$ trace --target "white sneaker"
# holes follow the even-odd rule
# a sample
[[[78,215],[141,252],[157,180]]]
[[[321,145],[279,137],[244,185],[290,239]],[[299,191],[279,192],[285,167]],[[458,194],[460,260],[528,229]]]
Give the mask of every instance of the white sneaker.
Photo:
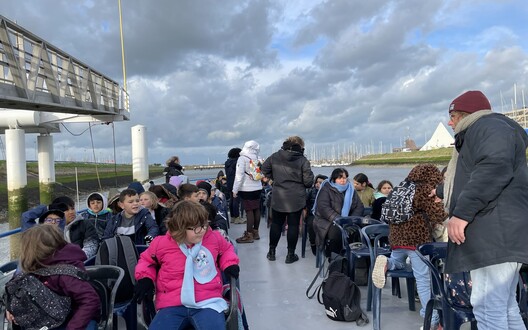
[[[387,257],[383,255],[379,255],[376,259],[372,274],[372,281],[375,287],[382,289],[385,285],[386,280],[387,262]]]

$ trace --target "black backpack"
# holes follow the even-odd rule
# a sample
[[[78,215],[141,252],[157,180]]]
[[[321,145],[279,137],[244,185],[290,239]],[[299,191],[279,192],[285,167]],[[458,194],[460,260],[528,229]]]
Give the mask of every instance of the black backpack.
[[[345,321],[349,322],[356,321],[357,326],[363,326],[369,323],[369,320],[367,316],[362,310],[360,305],[361,297],[361,293],[359,288],[346,274],[336,271],[332,271],[329,275],[323,282],[320,288],[322,294],[318,294],[318,301],[324,305],[327,317],[335,321]]]
[[[71,276],[83,280],[88,280],[89,278],[86,272],[72,265],[66,264],[60,264],[43,268],[32,272],[16,275],[11,281],[6,284],[3,299],[6,309],[15,316],[18,325],[27,330],[36,330],[44,328],[57,328],[65,322],[71,311],[71,298],[66,296],[61,296],[50,289],[40,280],[35,275],[43,276],[62,275]]]
[[[117,266],[121,268],[126,272],[117,290],[115,301],[118,303],[126,302],[133,298],[134,292],[134,288],[136,281],[134,276],[135,268],[138,262],[139,256],[136,248],[130,237],[118,235],[104,240],[101,244],[98,252],[96,256],[95,265],[108,265]]]
[[[390,224],[400,224],[408,221],[414,214],[412,205],[416,189],[416,185],[413,181],[405,180],[393,189],[382,206],[382,208],[380,220]]]

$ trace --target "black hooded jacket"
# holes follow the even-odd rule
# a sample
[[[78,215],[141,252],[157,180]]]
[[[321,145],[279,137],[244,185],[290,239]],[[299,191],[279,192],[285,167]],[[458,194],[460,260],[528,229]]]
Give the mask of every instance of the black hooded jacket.
[[[272,209],[279,212],[295,212],[300,210],[306,206],[306,189],[312,187],[314,180],[314,175],[311,169],[310,163],[301,151],[286,150],[281,149],[266,159],[261,168],[262,173],[264,176],[273,180],[273,197],[271,203]]]

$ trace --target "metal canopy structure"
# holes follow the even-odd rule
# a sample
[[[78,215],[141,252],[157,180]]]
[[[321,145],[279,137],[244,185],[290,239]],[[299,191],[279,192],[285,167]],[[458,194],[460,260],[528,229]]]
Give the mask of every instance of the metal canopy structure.
[[[130,113],[127,93],[114,81],[2,16],[0,17],[0,107],[2,112],[11,109],[30,110],[46,113],[47,122],[81,122],[100,121],[107,122],[129,120]]]

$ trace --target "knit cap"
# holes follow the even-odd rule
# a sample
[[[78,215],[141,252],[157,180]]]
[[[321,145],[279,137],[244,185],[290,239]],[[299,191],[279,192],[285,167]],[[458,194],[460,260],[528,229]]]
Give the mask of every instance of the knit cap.
[[[489,101],[485,95],[480,91],[467,91],[456,98],[452,101],[449,107],[449,112],[458,111],[468,113],[473,113],[482,110],[491,110],[491,106]]]

